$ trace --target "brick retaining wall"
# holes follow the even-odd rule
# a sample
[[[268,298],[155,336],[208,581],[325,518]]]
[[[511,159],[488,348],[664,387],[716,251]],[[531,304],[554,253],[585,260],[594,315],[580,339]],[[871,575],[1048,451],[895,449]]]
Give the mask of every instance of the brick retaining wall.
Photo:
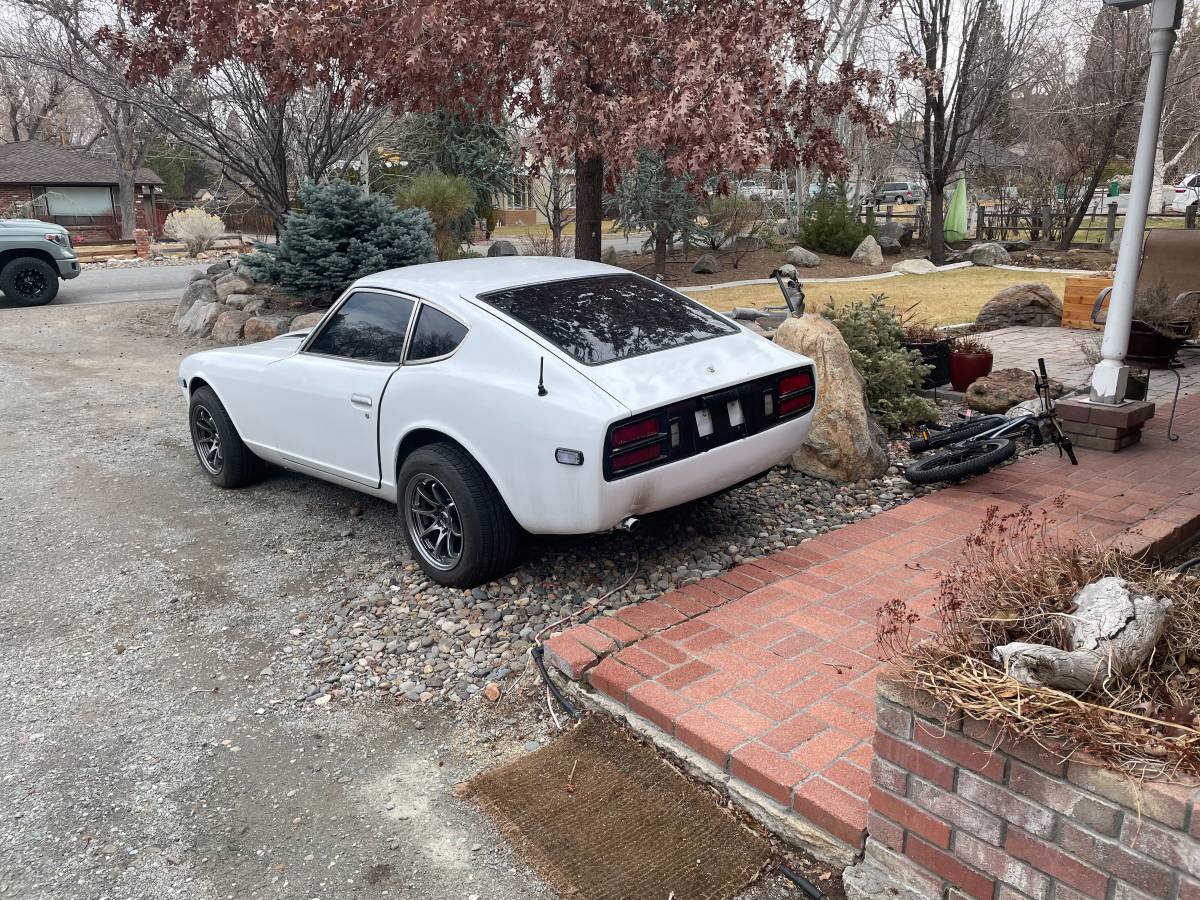
[[[878,682],[877,723],[866,849],[863,862],[846,874],[849,897],[944,898],[978,898],[982,900],[1077,900],[1096,897],[1105,900],[1200,900],[1200,785],[1139,784],[1080,758],[1060,759],[1033,745],[1001,744],[986,725],[956,715],[884,677]]]

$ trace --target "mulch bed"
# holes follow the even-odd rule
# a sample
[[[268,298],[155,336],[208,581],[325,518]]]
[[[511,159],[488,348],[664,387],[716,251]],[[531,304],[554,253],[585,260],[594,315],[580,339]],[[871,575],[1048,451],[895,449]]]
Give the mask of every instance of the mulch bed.
[[[774,270],[784,262],[784,250],[794,244],[788,242],[782,250],[763,250],[743,255],[734,269],[734,254],[727,252],[715,253],[722,266],[722,271],[712,274],[691,273],[691,267],[704,251],[692,249],[685,258],[682,252],[668,259],[666,281],[674,287],[688,287],[746,280],[769,278]],[[885,266],[878,268],[852,263],[849,258],[820,254],[821,266],[802,270],[802,278],[837,278],[875,274],[888,271],[891,265],[903,259],[921,257],[927,252],[925,248],[913,246],[903,251],[900,255],[885,257]],[[619,255],[616,261],[617,265],[652,276],[654,259],[652,254]]]

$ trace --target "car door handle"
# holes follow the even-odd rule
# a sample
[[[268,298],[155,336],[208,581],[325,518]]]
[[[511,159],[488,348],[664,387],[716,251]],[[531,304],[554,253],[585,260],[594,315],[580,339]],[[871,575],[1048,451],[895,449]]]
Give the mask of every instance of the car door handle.
[[[354,405],[366,408],[371,408],[373,404],[373,400],[370,396],[361,394],[351,394],[350,402]]]

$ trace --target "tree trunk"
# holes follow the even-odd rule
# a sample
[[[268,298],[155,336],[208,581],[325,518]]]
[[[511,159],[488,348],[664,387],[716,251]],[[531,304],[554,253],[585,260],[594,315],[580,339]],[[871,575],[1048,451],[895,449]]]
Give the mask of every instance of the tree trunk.
[[[603,158],[599,156],[583,157],[577,153],[575,159],[576,205],[575,258],[584,260],[600,262],[602,252],[601,239],[603,212],[603,195],[604,173]]]
[[[930,259],[936,265],[940,266],[945,264],[946,256],[946,248],[944,232],[945,211],[944,206],[944,186],[930,183],[929,190],[930,211],[928,243],[930,252]]]
[[[135,172],[119,164],[118,179],[118,212],[120,220],[120,232],[122,240],[131,240],[136,226],[136,195]]]
[[[668,230],[662,227],[657,227],[655,231],[654,272],[656,278],[665,275],[668,245]]]
[[[1110,141],[1106,146],[1106,151],[1095,167],[1085,187],[1080,196],[1075,202],[1075,208],[1072,214],[1064,226],[1063,232],[1057,245],[1057,249],[1064,251],[1069,250],[1071,243],[1090,207],[1094,193],[1110,158],[1112,145]]]

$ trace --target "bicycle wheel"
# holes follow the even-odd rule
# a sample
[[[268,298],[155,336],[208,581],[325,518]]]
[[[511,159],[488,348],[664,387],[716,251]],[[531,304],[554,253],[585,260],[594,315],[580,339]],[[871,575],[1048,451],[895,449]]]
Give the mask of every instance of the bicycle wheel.
[[[931,433],[925,438],[915,438],[908,444],[911,452],[918,453],[955,444],[1002,425],[1008,421],[1005,416],[991,416],[975,417],[937,432]]]
[[[936,455],[916,462],[906,467],[905,476],[909,482],[917,485],[957,481],[976,474],[984,473],[999,463],[1013,456],[1016,451],[1016,444],[1008,438],[995,439],[966,442]]]

